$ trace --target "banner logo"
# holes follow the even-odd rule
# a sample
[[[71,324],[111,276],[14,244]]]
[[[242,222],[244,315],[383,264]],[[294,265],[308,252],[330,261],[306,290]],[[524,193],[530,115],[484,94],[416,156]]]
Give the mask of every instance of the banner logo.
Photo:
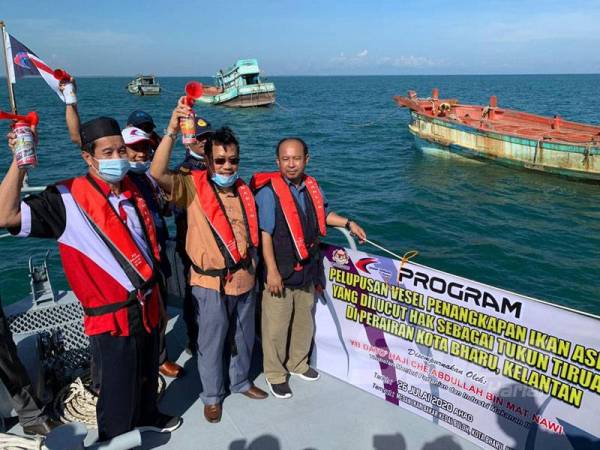
[[[345,250],[340,248],[335,250],[332,256],[333,261],[338,265],[341,266],[347,266],[349,262],[349,258]]]

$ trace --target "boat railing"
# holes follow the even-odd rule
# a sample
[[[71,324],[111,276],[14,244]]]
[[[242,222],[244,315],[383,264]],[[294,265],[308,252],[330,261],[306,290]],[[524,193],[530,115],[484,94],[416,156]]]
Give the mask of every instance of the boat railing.
[[[351,233],[346,229],[342,227],[335,227],[335,229],[342,233],[347,240],[349,248],[352,250],[356,251],[357,250],[356,243]]]

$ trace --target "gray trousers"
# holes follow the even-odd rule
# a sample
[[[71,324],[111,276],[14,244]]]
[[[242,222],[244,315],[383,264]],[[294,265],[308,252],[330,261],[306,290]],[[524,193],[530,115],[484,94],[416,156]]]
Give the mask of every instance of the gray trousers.
[[[196,303],[197,321],[199,330],[198,339],[198,369],[203,388],[200,397],[205,406],[221,402],[226,394],[224,379],[224,363],[225,357],[231,355],[228,368],[230,389],[231,393],[246,392],[252,385],[248,378],[255,337],[255,290],[236,296],[225,295],[215,290],[194,286],[191,291]]]
[[[0,305],[0,379],[4,384],[12,398],[13,406],[18,414],[20,423],[24,426],[36,424],[46,419],[43,411],[45,407],[36,396],[29,377],[24,366],[18,358],[16,347],[12,338],[8,323]]]

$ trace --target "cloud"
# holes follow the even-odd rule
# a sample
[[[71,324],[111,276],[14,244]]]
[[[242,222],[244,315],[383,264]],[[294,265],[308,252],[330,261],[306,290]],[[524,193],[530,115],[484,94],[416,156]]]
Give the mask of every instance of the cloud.
[[[379,66],[383,66],[399,68],[423,68],[430,67],[439,66],[443,64],[443,62],[438,60],[433,60],[433,59],[421,56],[408,55],[408,56],[391,57],[387,56],[379,58],[375,63]]]
[[[353,55],[347,56],[342,52],[337,56],[330,59],[330,62],[335,64],[344,65],[349,67],[366,65],[369,62],[368,51],[369,50],[365,49]]]
[[[346,55],[343,51],[336,56],[330,59],[329,63],[335,66],[334,70],[344,69],[343,70],[366,72],[385,70],[383,71],[387,72],[400,69],[412,70],[419,69],[429,69],[435,67],[441,67],[445,65],[445,61],[422,56],[409,55],[391,56],[382,56],[370,55],[368,50],[366,49],[351,55]]]

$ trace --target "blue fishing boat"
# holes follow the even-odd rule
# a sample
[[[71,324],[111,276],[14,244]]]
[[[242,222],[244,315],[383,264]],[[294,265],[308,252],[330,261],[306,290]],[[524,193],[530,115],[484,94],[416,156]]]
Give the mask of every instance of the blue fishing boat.
[[[267,106],[275,103],[275,85],[271,82],[262,82],[260,75],[260,70],[256,59],[244,59],[238,61],[232,66],[224,70],[220,70],[215,76],[215,86],[205,86],[204,95],[197,101],[209,104],[221,105],[231,107],[246,107]]]

